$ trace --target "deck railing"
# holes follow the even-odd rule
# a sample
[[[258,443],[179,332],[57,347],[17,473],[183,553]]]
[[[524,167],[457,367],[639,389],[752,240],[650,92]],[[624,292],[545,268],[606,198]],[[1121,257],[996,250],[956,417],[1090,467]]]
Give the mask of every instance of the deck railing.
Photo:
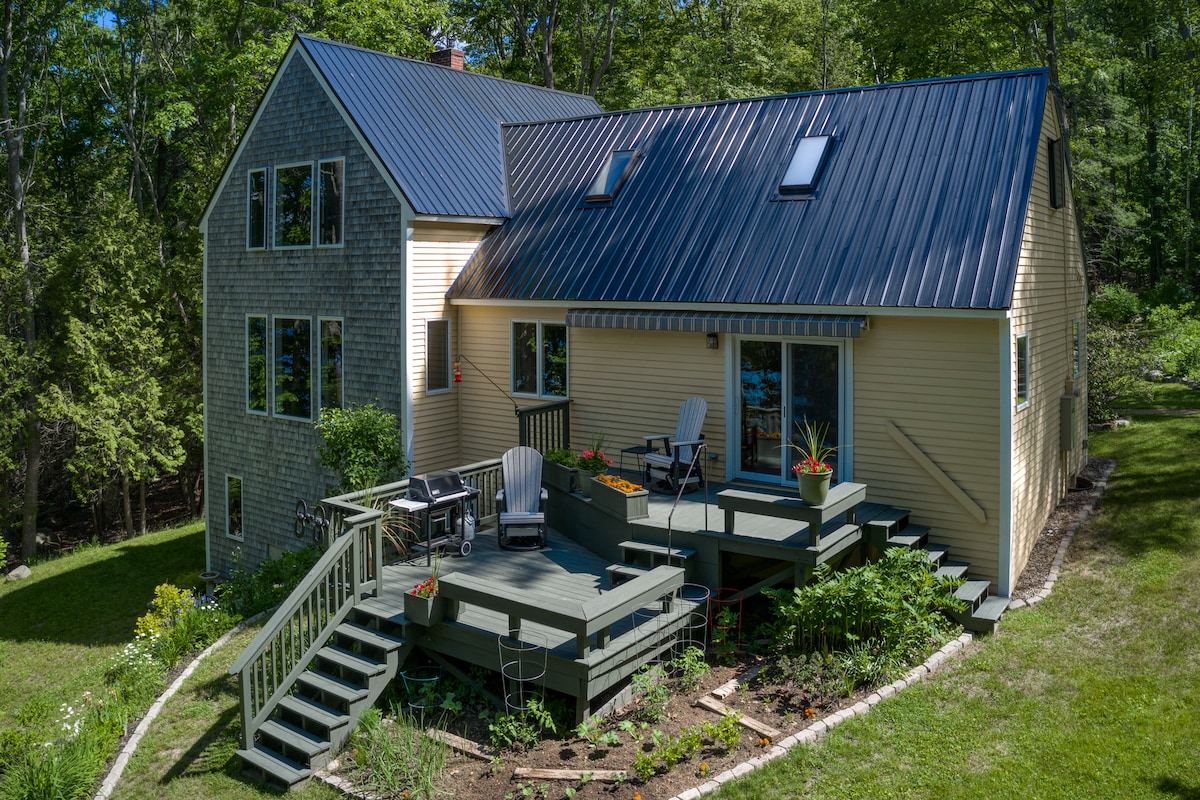
[[[552,448],[570,448],[570,400],[563,400],[517,409],[520,445],[533,447],[543,453]]]
[[[334,629],[345,619],[359,598],[376,592],[382,573],[381,511],[369,509],[364,512],[344,519],[345,533],[335,539],[320,560],[283,603],[229,670],[240,677],[242,727],[245,747],[252,746],[256,732],[332,634]]]
[[[250,747],[257,731],[336,628],[347,617],[359,599],[377,594],[381,585],[385,528],[396,523],[398,515],[386,503],[407,493],[408,479],[323,500],[331,515],[329,549],[285,601],[228,671],[240,677],[242,725],[245,745]],[[502,484],[501,459],[491,459],[456,468],[467,484],[480,489],[477,508],[480,524],[490,523],[496,518],[495,495]]]

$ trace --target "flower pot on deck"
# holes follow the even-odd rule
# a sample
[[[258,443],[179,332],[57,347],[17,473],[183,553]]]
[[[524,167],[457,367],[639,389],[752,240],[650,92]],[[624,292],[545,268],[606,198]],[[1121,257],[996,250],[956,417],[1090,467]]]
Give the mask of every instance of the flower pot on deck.
[[[565,493],[570,493],[576,490],[579,484],[579,470],[574,467],[568,467],[543,459],[542,481],[543,485],[549,488],[554,488]]]
[[[604,512],[624,521],[648,518],[648,491],[644,488],[631,493],[627,493],[612,487],[605,483],[594,478],[589,478],[587,482],[590,486],[592,504]]]
[[[584,497],[592,497],[595,483],[595,477],[606,473],[588,470],[580,470],[579,478],[580,480],[580,491]]]
[[[821,505],[827,500],[832,474],[831,470],[819,473],[798,473],[799,492],[802,500],[809,505]]]
[[[430,597],[420,597],[407,592],[404,596],[404,612],[409,621],[420,626],[428,627],[440,623],[445,617],[447,601],[440,594]]]

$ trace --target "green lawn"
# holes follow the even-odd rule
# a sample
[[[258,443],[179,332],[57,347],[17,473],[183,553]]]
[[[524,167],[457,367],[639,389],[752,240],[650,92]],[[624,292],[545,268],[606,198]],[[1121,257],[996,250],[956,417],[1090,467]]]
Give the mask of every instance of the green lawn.
[[[868,716],[842,724],[816,747],[800,747],[760,772],[725,787],[717,798],[1015,798],[1200,798],[1200,454],[1200,418],[1140,416],[1129,429],[1091,434],[1092,454],[1120,459],[1097,517],[1075,537],[1060,581],[1047,602],[1006,615],[999,634],[978,642],[925,683],[877,706]]]
[[[156,585],[167,582],[186,588],[199,585],[198,576],[204,569],[204,524],[199,522],[175,529],[148,534],[112,546],[86,546],[62,558],[36,563],[30,580],[0,584],[0,729],[5,728],[22,707],[49,704],[56,709],[61,702],[71,702],[101,685],[103,664],[133,638],[136,619],[146,613]]]
[[[1173,410],[1192,409],[1200,407],[1200,392],[1182,383],[1142,383],[1142,390],[1136,394],[1118,398],[1113,407],[1123,409],[1144,409]]]

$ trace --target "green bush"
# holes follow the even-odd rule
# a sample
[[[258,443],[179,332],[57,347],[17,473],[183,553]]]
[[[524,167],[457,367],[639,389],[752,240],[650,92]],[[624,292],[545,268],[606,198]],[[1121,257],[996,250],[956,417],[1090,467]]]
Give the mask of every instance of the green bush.
[[[108,756],[108,750],[91,734],[84,732],[68,739],[28,750],[15,763],[10,764],[0,783],[0,800],[66,800],[88,796]]]
[[[1150,355],[1155,367],[1170,375],[1181,376],[1200,381],[1200,321],[1194,316],[1195,308],[1191,303],[1177,307],[1162,305],[1153,309],[1149,316],[1148,325],[1150,336]]]
[[[1090,320],[1087,338],[1088,388],[1088,421],[1092,424],[1106,422],[1117,416],[1115,403],[1118,398],[1134,396],[1144,392],[1144,383],[1139,374],[1148,360],[1146,342],[1139,333],[1131,329],[1115,327]]]
[[[219,605],[231,614],[243,617],[247,617],[280,604],[310,571],[323,554],[316,546],[311,545],[301,550],[285,553],[280,559],[260,561],[254,572],[247,571],[238,562],[241,554],[235,550],[234,557],[235,564],[230,580],[221,585],[218,594]]]
[[[341,475],[341,486],[344,491],[357,491],[377,486],[399,477],[407,467],[402,441],[402,431],[397,417],[374,404],[368,404],[345,409],[335,408],[323,409],[315,427],[321,439],[318,453],[321,466],[337,470]]]
[[[827,564],[818,565],[814,571],[815,582],[791,590],[768,590],[777,622],[773,631],[778,645],[787,653],[819,653],[827,658],[863,645],[889,663],[907,663],[940,645],[958,629],[944,613],[962,607],[952,594],[958,581],[933,577],[924,552],[892,547],[878,562],[836,572]]]
[[[447,747],[442,742],[424,735],[425,725],[393,708],[396,725],[384,725],[380,710],[371,707],[362,716],[350,740],[349,749],[354,765],[354,782],[361,787],[393,797],[432,798],[439,795],[437,784],[445,766]]]
[[[1135,293],[1123,285],[1115,284],[1108,284],[1098,288],[1089,302],[1089,317],[1110,325],[1124,325],[1134,322],[1140,314],[1141,302]]]

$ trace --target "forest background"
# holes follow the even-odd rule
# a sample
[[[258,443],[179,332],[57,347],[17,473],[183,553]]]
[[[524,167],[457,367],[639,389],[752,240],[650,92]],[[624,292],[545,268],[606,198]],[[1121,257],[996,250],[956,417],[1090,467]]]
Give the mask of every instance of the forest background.
[[[199,514],[202,483],[202,244],[197,221],[295,30],[417,59],[450,42],[463,47],[470,70],[593,95],[607,109],[748,97],[937,76],[1047,65],[1062,96],[1078,213],[1091,289],[1119,285],[1133,307],[1167,305],[1190,315],[1189,301],[1199,289],[1194,103],[1200,76],[1195,28],[1200,12],[1183,0],[490,0],[135,0],[104,5],[77,0],[7,0],[0,35],[0,145],[5,159],[0,257],[0,529],[17,558],[33,554],[39,529],[84,520],[98,536],[114,527],[128,535],[146,529],[146,486],[168,481],[189,513]]]

